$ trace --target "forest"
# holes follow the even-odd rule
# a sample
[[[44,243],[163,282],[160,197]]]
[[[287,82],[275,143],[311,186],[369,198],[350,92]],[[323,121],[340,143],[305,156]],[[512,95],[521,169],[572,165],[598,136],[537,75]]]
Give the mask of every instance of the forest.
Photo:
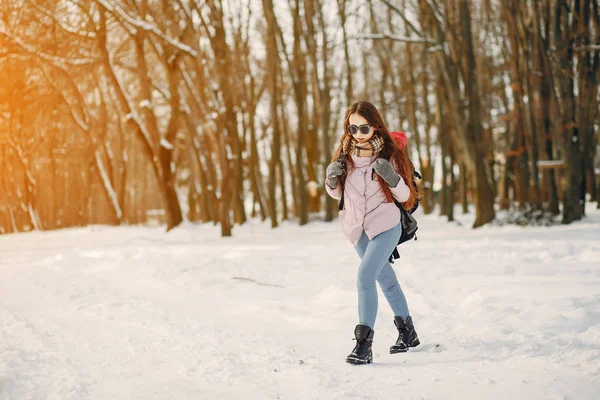
[[[0,9],[0,234],[91,225],[162,224],[169,230],[186,221],[219,225],[223,236],[231,236],[234,227],[256,217],[275,228],[286,219],[305,225],[315,218],[334,221],[338,205],[324,190],[325,169],[341,139],[345,109],[356,100],[368,100],[377,106],[390,130],[406,132],[415,169],[421,172],[422,212],[439,214],[453,220],[455,210],[474,213],[474,228],[493,222],[501,211],[518,224],[570,223],[584,218],[588,206],[600,207],[600,166],[598,155],[600,129],[600,0],[1,0]]]

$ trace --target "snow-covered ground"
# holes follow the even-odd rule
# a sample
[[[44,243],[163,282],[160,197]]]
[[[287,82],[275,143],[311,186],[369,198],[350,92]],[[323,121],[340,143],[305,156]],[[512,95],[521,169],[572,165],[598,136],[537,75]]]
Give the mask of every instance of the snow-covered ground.
[[[374,364],[365,366],[346,365],[345,358],[354,346],[353,329],[357,321],[355,274],[359,258],[341,232],[338,223],[313,222],[303,228],[289,222],[274,230],[256,220],[234,230],[234,238],[221,238],[219,226],[186,224],[166,234],[159,228],[93,226],[87,228],[0,236],[0,399],[359,399],[600,399],[600,213],[590,203],[587,220],[567,226],[524,228],[512,226],[469,229],[470,216],[459,216],[464,225],[450,224],[435,216],[419,216],[419,240],[400,246],[402,257],[394,265],[408,301],[422,345],[411,353],[390,355],[388,349],[397,337],[390,308],[381,293],[375,330]]]

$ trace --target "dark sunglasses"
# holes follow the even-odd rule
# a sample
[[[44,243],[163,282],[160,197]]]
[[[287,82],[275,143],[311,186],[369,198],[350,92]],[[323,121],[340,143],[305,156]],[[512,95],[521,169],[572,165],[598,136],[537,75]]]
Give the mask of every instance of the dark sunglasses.
[[[353,125],[349,125],[347,128],[348,133],[352,135],[356,135],[359,132],[365,135],[369,134],[371,127],[369,124],[364,124],[359,126]]]

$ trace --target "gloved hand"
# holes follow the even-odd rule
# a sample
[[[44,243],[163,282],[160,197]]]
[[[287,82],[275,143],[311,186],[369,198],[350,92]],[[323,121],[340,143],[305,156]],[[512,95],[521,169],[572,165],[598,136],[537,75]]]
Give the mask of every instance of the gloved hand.
[[[374,163],[374,167],[373,168],[378,175],[384,180],[389,187],[396,187],[399,182],[401,178],[396,172],[390,162],[382,158],[378,158]]]
[[[326,175],[329,182],[329,186],[333,189],[337,187],[339,175],[340,177],[344,171],[344,166],[341,161],[336,161],[329,164],[326,170]]]

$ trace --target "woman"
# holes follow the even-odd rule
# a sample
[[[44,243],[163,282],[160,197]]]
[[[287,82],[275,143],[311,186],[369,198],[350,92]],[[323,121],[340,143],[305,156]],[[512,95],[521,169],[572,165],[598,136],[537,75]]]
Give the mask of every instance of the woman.
[[[401,214],[393,199],[399,201],[405,209],[410,210],[418,200],[418,194],[413,184],[414,170],[405,147],[397,144],[392,138],[377,109],[370,102],[360,101],[352,105],[346,113],[344,123],[344,134],[327,170],[325,187],[330,196],[339,200],[344,189],[344,209],[339,212],[344,235],[350,240],[361,259],[357,279],[359,324],[355,328],[356,346],[345,361],[354,364],[372,363],[372,345],[378,300],[375,281],[379,284],[394,313],[394,322],[399,332],[398,340],[390,349],[390,354],[404,352],[420,343],[414,328],[405,297],[398,283],[396,275],[388,260],[398,242],[401,232]]]

